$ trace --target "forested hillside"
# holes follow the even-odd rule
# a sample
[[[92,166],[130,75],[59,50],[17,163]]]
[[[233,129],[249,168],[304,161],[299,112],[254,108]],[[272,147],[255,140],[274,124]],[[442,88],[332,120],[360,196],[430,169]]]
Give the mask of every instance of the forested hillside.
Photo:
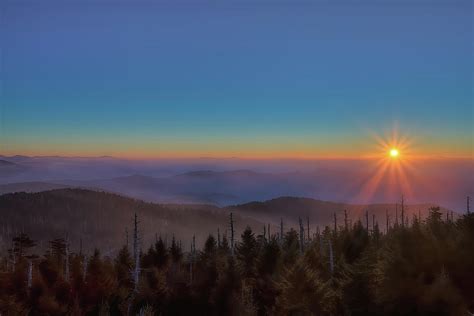
[[[264,226],[271,231],[278,231],[281,219],[287,228],[298,227],[300,219],[311,226],[314,234],[318,225],[321,229],[326,225],[335,226],[347,220],[350,225],[359,220],[365,221],[368,214],[370,225],[379,223],[381,231],[386,231],[388,226],[392,226],[403,221],[412,223],[415,216],[425,219],[431,204],[418,205],[388,204],[356,205],[323,201],[305,198],[284,197],[262,202],[255,202],[223,208],[211,205],[175,204],[160,204],[150,203],[105,192],[80,189],[59,189],[34,193],[13,193],[0,196],[0,250],[10,247],[11,238],[21,232],[26,232],[37,240],[40,248],[47,247],[47,241],[54,238],[67,237],[75,251],[79,248],[81,241],[84,249],[90,250],[97,248],[107,253],[117,252],[131,228],[133,214],[138,213],[142,223],[142,242],[144,247],[155,241],[157,234],[169,239],[173,236],[188,245],[194,235],[200,248],[209,233],[216,233],[219,228],[223,235],[229,229],[227,218],[230,212],[234,213],[237,233],[241,232],[248,226],[261,233]],[[454,220],[459,215],[442,208],[443,218],[447,215]]]
[[[312,223],[323,226],[330,224],[334,224],[334,220],[341,222],[346,220],[350,223],[354,223],[359,220],[364,220],[368,211],[370,222],[374,221],[380,223],[382,230],[386,230],[386,224],[392,225],[401,220],[412,222],[415,216],[423,219],[428,216],[430,207],[438,206],[433,204],[412,204],[408,205],[406,201],[402,201],[403,197],[396,203],[376,204],[351,204],[317,200],[309,198],[295,197],[281,197],[262,202],[253,202],[229,207],[228,209],[241,215],[255,218],[261,221],[278,224],[282,217],[285,222],[297,227],[299,218],[306,219],[308,216]],[[441,207],[440,210],[444,216],[448,215],[456,218],[459,214],[448,209]]]
[[[147,225],[145,217],[136,217],[128,244],[124,242],[117,256],[103,256],[99,250],[89,253],[72,251],[67,239],[51,239],[47,253],[38,253],[35,241],[25,234],[16,235],[8,252],[4,254],[0,268],[0,313],[8,315],[345,315],[467,315],[474,310],[474,214],[465,215],[455,221],[443,217],[438,208],[432,208],[428,217],[421,222],[417,217],[408,226],[400,223],[390,227],[388,233],[382,234],[378,225],[368,227],[360,222],[342,222],[337,227],[311,232],[302,223],[297,231],[283,226],[276,232],[264,231],[260,234],[248,228],[233,239],[234,218],[230,215],[228,223],[230,230],[227,236],[209,234],[202,249],[191,243],[190,251],[185,251],[185,245],[172,238],[166,242],[160,237],[150,246],[140,247],[139,238],[143,226]],[[107,225],[105,217],[102,224]]]
[[[10,246],[11,238],[22,232],[26,232],[38,241],[38,246],[43,249],[47,249],[47,241],[56,238],[68,238],[74,251],[78,251],[82,241],[82,248],[91,252],[95,247],[107,253],[116,253],[127,238],[127,231],[130,238],[133,214],[138,213],[141,223],[141,242],[145,247],[155,241],[157,234],[170,240],[173,235],[188,246],[194,235],[200,248],[209,233],[214,233],[220,228],[223,235],[228,227],[228,212],[210,205],[164,205],[149,203],[104,192],[76,189],[61,189],[36,193],[13,193],[0,196],[0,237],[3,251]],[[236,229],[241,231],[248,225],[256,229],[264,224],[250,218],[243,219],[236,215]]]

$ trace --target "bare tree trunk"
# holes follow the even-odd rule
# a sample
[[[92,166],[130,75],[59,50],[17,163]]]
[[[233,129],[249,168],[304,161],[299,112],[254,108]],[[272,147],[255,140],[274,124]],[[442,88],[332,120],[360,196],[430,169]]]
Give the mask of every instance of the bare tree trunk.
[[[28,265],[28,271],[27,284],[28,288],[31,288],[32,286],[32,278],[33,264],[32,260],[29,260]]]
[[[345,229],[347,232],[348,228],[348,218],[347,211],[345,208],[344,213],[344,221]]]
[[[134,257],[135,265],[133,273],[134,287],[135,292],[138,292],[138,288],[140,269],[140,263],[139,244],[138,220],[138,219],[137,215],[135,212],[134,221],[134,235],[133,233],[134,241]]]
[[[372,218],[373,222],[372,220],[372,232],[375,232],[375,214],[371,214],[373,215]]]
[[[401,215],[402,227],[406,226],[405,225],[405,217],[404,210],[405,212],[404,205],[404,197],[402,194],[401,207]]]
[[[193,245],[191,241],[190,261],[190,269],[189,274],[190,272],[190,284],[192,284],[193,278]]]
[[[395,214],[396,212],[395,217],[395,226],[398,227],[398,203],[396,203],[395,208]]]
[[[366,225],[367,233],[369,236],[369,217],[368,210],[366,210]]]
[[[129,249],[129,239],[128,228],[125,229],[126,241],[126,248]]]
[[[281,217],[280,228],[280,244],[283,244],[284,232],[283,224],[283,220]]]
[[[66,243],[65,248],[66,246],[65,253],[65,278],[68,283],[70,280],[70,273],[69,256],[69,244],[67,239],[66,238]]]
[[[12,271],[15,272],[16,267],[16,263],[15,246],[13,240],[12,243]]]
[[[320,255],[324,254],[323,253],[323,243],[322,236],[318,231],[319,241]]]
[[[469,216],[470,212],[470,198],[471,197],[467,196],[467,213]]]
[[[190,283],[192,283],[194,279],[194,271],[193,266],[194,268],[195,252],[195,235],[193,235],[192,244],[191,242],[190,266]]]
[[[310,241],[310,227],[309,220],[309,216],[307,216],[307,237],[309,243]]]
[[[300,252],[303,253],[304,247],[304,230],[303,223],[301,217],[299,218],[300,234],[299,233],[300,241]]]
[[[334,264],[333,251],[331,239],[328,239],[329,251],[330,267],[331,275],[333,275],[334,271]]]
[[[230,213],[230,222],[231,238],[231,255],[234,256],[234,226],[233,215],[234,214]]]
[[[87,274],[88,264],[87,256],[85,254],[83,261],[83,281],[85,282]]]

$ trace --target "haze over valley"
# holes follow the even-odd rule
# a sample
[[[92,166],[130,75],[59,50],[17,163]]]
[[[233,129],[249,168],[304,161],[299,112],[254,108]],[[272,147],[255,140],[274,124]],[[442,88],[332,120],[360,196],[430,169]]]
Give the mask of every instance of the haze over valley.
[[[151,202],[172,203],[212,204],[220,207],[257,201],[263,201],[284,196],[304,197],[330,201],[360,204],[375,203],[396,203],[403,194],[409,203],[432,203],[462,212],[465,208],[465,197],[473,194],[474,177],[465,175],[474,174],[474,163],[469,160],[430,160],[415,162],[416,171],[408,171],[406,175],[411,183],[406,192],[402,192],[401,186],[394,189],[389,175],[382,177],[375,188],[371,188],[371,180],[376,172],[372,160],[252,160],[234,158],[220,159],[203,158],[199,159],[165,160],[128,160],[109,157],[89,158],[43,157],[15,156],[17,157],[1,157],[0,174],[0,193],[24,192],[32,192],[71,187],[106,191]]]

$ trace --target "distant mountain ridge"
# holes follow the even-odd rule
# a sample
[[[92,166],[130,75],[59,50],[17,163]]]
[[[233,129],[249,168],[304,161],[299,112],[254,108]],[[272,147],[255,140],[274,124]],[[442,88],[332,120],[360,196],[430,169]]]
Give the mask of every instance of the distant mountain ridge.
[[[13,166],[18,165],[14,163],[6,160],[0,160],[0,167],[9,166]]]
[[[387,213],[389,217],[389,224],[394,225],[398,216],[398,221],[401,225],[402,208],[400,204],[355,204],[326,201],[300,197],[285,197],[281,197],[261,202],[252,202],[228,207],[228,209],[242,216],[246,216],[256,218],[260,221],[269,222],[278,225],[280,219],[297,226],[299,218],[307,219],[320,225],[334,225],[334,216],[336,216],[336,222],[338,226],[344,225],[345,215],[346,210],[349,222],[354,223],[360,219],[364,224],[366,220],[366,212],[368,212],[370,225],[372,225],[374,220],[384,229],[387,223]],[[429,203],[411,205],[411,204],[404,205],[404,218],[411,223],[415,217],[427,218],[430,208],[438,205]],[[440,209],[443,214],[449,213],[451,216],[451,210],[441,207]],[[457,217],[458,213],[452,213]]]
[[[317,174],[294,172],[277,174],[257,172],[245,169],[225,171],[201,170],[182,173],[167,177],[153,177],[137,173],[120,177],[90,180],[73,180],[31,181],[15,183],[0,184],[0,194],[16,192],[38,192],[58,188],[84,188],[111,192],[150,202],[165,203],[212,204],[229,207],[253,202],[242,209],[256,206],[256,210],[265,209],[265,204],[261,205],[253,201],[264,201],[268,204],[275,203],[271,200],[282,196],[301,197],[316,200],[314,194],[320,192],[317,195],[341,199],[341,194],[336,194],[343,189],[338,187],[331,179],[330,173],[321,173]],[[303,203],[294,200],[292,204],[300,204],[299,210],[308,210],[313,203]],[[326,179],[325,186],[321,186],[314,178],[321,179]],[[355,193],[349,192],[342,197],[349,199]],[[426,209],[422,204],[419,208]],[[353,210],[361,213],[360,209]]]
[[[349,225],[360,219],[365,226],[365,211],[369,210],[369,226],[373,225],[373,214],[381,230],[385,229],[385,215],[387,209],[391,218],[391,226],[395,223],[393,212],[395,206],[386,204],[356,205],[293,197],[283,197],[262,202],[255,202],[221,208],[212,205],[196,204],[155,204],[110,193],[83,189],[55,189],[48,191],[33,193],[13,193],[0,195],[0,206],[1,222],[4,228],[0,232],[0,241],[8,241],[20,231],[25,231],[34,238],[45,242],[50,239],[68,235],[73,245],[77,246],[81,239],[89,249],[96,247],[110,251],[116,251],[125,241],[125,231],[131,227],[133,215],[137,212],[140,218],[140,226],[144,247],[152,243],[156,234],[170,238],[174,236],[185,243],[190,241],[193,235],[197,236],[199,242],[203,242],[209,233],[216,234],[218,227],[223,235],[228,234],[229,214],[234,213],[236,234],[240,235],[246,226],[250,226],[257,234],[261,234],[263,225],[271,224],[271,231],[276,232],[280,230],[280,220],[283,219],[285,232],[291,228],[298,229],[298,218],[302,219],[306,225],[306,219],[309,219],[311,230],[314,234],[318,225],[321,229],[326,225],[333,227],[335,213],[338,227],[344,226],[344,210],[347,210]],[[430,205],[407,205],[405,216],[412,220],[413,216],[418,216],[418,208],[422,217],[426,217]]]
[[[24,192],[31,193],[51,190],[56,189],[68,188],[70,186],[59,184],[50,183],[42,182],[25,182],[23,183],[16,183],[0,185],[0,195],[9,193],[18,192]]]
[[[408,197],[410,203],[418,203],[429,201],[460,210],[465,209],[465,196],[473,196],[474,178],[468,176],[474,172],[474,163],[467,160],[441,163],[434,161],[424,161],[413,167],[413,177],[406,173],[409,189],[401,187],[393,182],[388,174],[383,176],[374,188],[368,188],[376,168],[373,161],[359,160],[355,161],[325,160],[303,161],[253,161],[234,159],[197,159],[146,161],[125,160],[112,157],[34,157],[19,156],[2,158],[6,163],[0,165],[0,192],[5,193],[21,190],[32,192],[41,190],[40,182],[46,190],[55,186],[91,188],[112,192],[151,202],[166,203],[201,203],[227,206],[247,203],[253,201],[264,201],[283,196],[298,196],[331,201],[353,201],[390,202],[397,201],[404,192]],[[28,183],[36,183],[29,189]]]
[[[0,159],[0,176],[4,176],[5,177],[17,175],[25,172],[27,169],[26,167],[18,163],[10,161],[11,160]]]
[[[221,206],[241,203],[254,200],[267,199],[285,193],[293,193],[290,185],[280,186],[275,190],[271,186],[279,180],[278,175],[260,173],[249,170],[221,171],[202,170],[183,173],[168,177],[154,177],[137,174],[112,178],[92,180],[57,180],[41,183],[68,187],[95,188],[152,202],[167,203],[196,203],[215,204]],[[23,182],[15,186],[11,184],[0,185],[0,193],[18,192],[14,188],[23,188],[22,191],[33,192],[40,190],[27,188],[29,182]]]
[[[175,177],[205,177],[226,176],[230,175],[237,176],[247,176],[260,175],[265,173],[256,172],[251,170],[241,169],[242,170],[222,171],[204,170],[192,171],[176,175]]]

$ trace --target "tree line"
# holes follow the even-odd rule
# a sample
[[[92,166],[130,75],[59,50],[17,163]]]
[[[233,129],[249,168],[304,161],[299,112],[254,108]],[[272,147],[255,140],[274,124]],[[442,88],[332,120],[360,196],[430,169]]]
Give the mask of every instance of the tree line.
[[[278,231],[272,232],[269,225],[257,232],[248,227],[239,234],[235,231],[233,213],[229,214],[229,225],[223,234],[216,228],[216,234],[209,235],[201,249],[197,249],[195,238],[185,244],[178,240],[157,235],[154,243],[147,248],[140,247],[140,220],[136,214],[133,219],[133,230],[116,256],[102,255],[98,249],[87,255],[81,248],[71,251],[67,237],[51,240],[45,254],[34,253],[38,243],[25,233],[21,233],[12,239],[11,247],[0,261],[0,314],[5,315],[454,315],[468,315],[474,311],[474,216],[470,212],[455,219],[448,214],[444,216],[437,207],[433,207],[425,220],[414,216],[411,221],[398,217],[381,230],[378,223],[366,213],[365,218],[354,223],[347,222],[347,215],[341,224],[334,217],[334,225],[313,229],[308,219],[300,218],[298,228],[286,227],[282,219]]]

